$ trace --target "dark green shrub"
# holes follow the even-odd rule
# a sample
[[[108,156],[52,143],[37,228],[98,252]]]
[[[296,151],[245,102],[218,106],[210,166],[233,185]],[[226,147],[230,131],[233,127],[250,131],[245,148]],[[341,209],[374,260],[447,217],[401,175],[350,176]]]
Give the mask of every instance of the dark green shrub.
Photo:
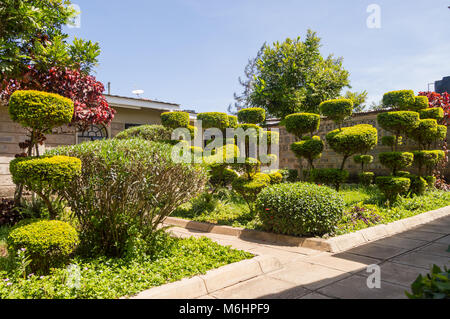
[[[358,153],[366,153],[377,145],[378,141],[378,136],[377,129],[371,125],[365,124],[361,124],[349,127],[346,127],[329,132],[326,136],[327,142],[334,151],[343,155],[343,161],[340,169],[344,169],[345,161],[351,156]]]
[[[435,107],[433,108],[427,108],[421,109],[419,112],[421,120],[422,119],[432,119],[439,120],[443,118],[444,116],[444,112],[442,108],[440,107]]]
[[[286,117],[283,122],[287,132],[292,134],[299,138],[301,138],[305,134],[309,134],[311,135],[319,129],[320,123],[320,115],[316,114],[308,113],[294,113],[296,114],[291,114]]]
[[[411,111],[396,111],[392,112],[384,112],[377,115],[377,121],[381,128],[385,129],[385,130],[394,134],[397,140],[402,134],[409,132],[419,125],[419,113]],[[397,150],[398,143],[394,143],[394,150]]]
[[[319,136],[315,136],[307,140],[303,140],[292,144],[290,146],[291,151],[294,153],[297,158],[306,158],[309,163],[311,168],[314,168],[313,161],[321,157],[324,148],[324,144],[322,140],[321,140]]]
[[[279,170],[283,177],[283,182],[287,182],[292,183],[298,181],[298,170],[296,169],[286,169],[288,168]]]
[[[264,122],[265,121],[266,113],[264,109],[256,107],[251,107],[253,108],[245,108],[239,111],[238,112],[238,119],[240,123],[255,124],[259,124]]]
[[[85,143],[53,149],[49,153],[56,155],[76,156],[82,161],[82,172],[62,190],[58,191],[67,201],[80,225],[80,236],[83,252],[93,254],[97,253],[120,257],[125,253],[130,241],[140,238],[150,245],[160,232],[161,223],[177,207],[203,191],[208,177],[205,169],[201,166],[188,163],[177,163],[172,160],[172,147],[167,144],[151,142],[140,139],[130,139],[120,140],[112,139]]]
[[[335,100],[330,100],[322,102],[319,107],[322,114],[336,123],[340,127],[345,119],[351,116],[353,111],[353,101],[350,99],[333,99]]]
[[[264,189],[257,197],[257,211],[265,229],[276,233],[299,236],[321,236],[325,234],[332,234],[336,229],[336,227],[343,214],[344,202],[341,196],[335,191],[327,187],[306,183],[284,183],[271,186]]]
[[[229,127],[230,127],[229,117],[226,113],[216,112],[206,112],[204,113],[199,113],[197,116],[197,120],[201,120],[202,122],[202,127],[205,129],[212,128],[216,128],[220,130],[224,130]]]
[[[426,174],[431,175],[433,170],[439,163],[439,162],[443,160],[445,156],[445,152],[441,150],[434,150],[428,151],[424,150],[422,151],[417,151],[413,152],[414,158],[414,163],[419,171],[419,175],[423,175],[423,167],[426,171]]]
[[[381,140],[382,144],[382,145],[386,146],[391,147],[391,151],[395,151],[394,150],[396,147],[396,145],[402,145],[402,137],[400,136],[397,137],[397,142],[396,140],[396,136],[383,136]]]
[[[237,178],[232,182],[232,186],[234,190],[242,196],[247,203],[250,210],[253,214],[255,211],[255,202],[258,194],[266,187],[271,184],[271,178],[267,174],[261,173],[257,173],[249,178],[245,175]]]
[[[409,167],[412,165],[414,157],[413,153],[405,152],[383,152],[379,154],[379,159],[381,164],[386,167],[392,170],[392,175],[396,175],[397,171],[401,169]]]
[[[363,172],[358,175],[359,177],[359,182],[363,185],[369,185],[373,184],[375,175],[374,174],[373,172]]]
[[[228,115],[229,128],[237,128],[238,124],[238,118],[236,116]]]
[[[388,176],[380,176],[375,179],[377,185],[381,191],[390,202],[395,202],[399,195],[407,193],[410,187],[411,182],[409,178],[402,177]]]
[[[436,134],[435,141],[442,141],[446,139],[447,134],[447,130],[448,130],[447,126],[443,125],[438,125]]]
[[[408,171],[397,171],[395,176],[400,177],[404,177],[409,178],[411,175],[412,174]]]
[[[369,155],[357,155],[353,157],[354,162],[361,165],[361,172],[364,172],[364,166],[373,162],[373,156]]]
[[[162,125],[143,125],[139,126],[132,127],[118,133],[114,138],[118,139],[141,138],[150,141],[160,141],[160,142],[164,141],[171,140],[172,129],[169,128]]]
[[[434,176],[424,176],[422,177],[426,180],[428,189],[434,189],[435,187],[436,181],[436,177]]]
[[[189,124],[189,115],[187,112],[175,111],[173,112],[166,112],[161,114],[161,122],[163,126],[174,129],[179,128],[186,128]]]
[[[421,273],[411,286],[411,293],[406,292],[407,297],[410,299],[450,299],[450,270],[445,267],[443,271],[437,265],[433,265],[430,273],[423,277]]]
[[[414,99],[414,103],[410,108],[409,106],[409,110],[418,111],[418,112],[423,109],[428,108],[429,104],[429,102],[428,97],[424,96],[415,96]]]
[[[330,168],[323,169],[312,169],[310,172],[310,177],[311,181],[315,183],[319,183],[329,185],[335,187],[335,189],[339,191],[341,184],[346,182],[349,176],[349,172],[345,170],[336,169]]]
[[[60,221],[55,221],[44,220],[32,222],[23,226],[17,226],[10,232],[7,240],[8,244],[8,250],[13,253],[20,249],[25,249],[25,253],[31,260],[30,265],[32,272],[45,273],[53,266],[58,266],[66,261],[76,248],[79,242],[77,231],[70,224]]]
[[[409,188],[410,193],[418,195],[423,195],[425,192],[428,186],[428,185],[427,181],[423,178],[419,176],[413,175],[411,175],[407,178],[409,178],[411,182],[410,185],[410,190]]]
[[[415,96],[413,91],[411,90],[400,90],[396,91],[393,91],[385,93],[382,101],[385,106],[398,109],[404,110],[408,110],[412,107],[414,107],[415,101]]]

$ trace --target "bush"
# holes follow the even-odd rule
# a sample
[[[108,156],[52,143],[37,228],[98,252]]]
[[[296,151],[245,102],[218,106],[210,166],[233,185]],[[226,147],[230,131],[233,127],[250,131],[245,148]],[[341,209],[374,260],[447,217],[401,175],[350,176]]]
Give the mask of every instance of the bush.
[[[290,145],[290,148],[297,158],[306,158],[310,165],[313,169],[313,161],[321,157],[324,148],[324,144],[322,140],[321,140],[319,136],[315,136],[309,139],[296,142]]]
[[[251,107],[253,108],[245,108],[238,111],[238,119],[240,123],[255,124],[259,124],[264,122],[265,121],[266,113],[264,109],[256,107]]]
[[[140,138],[144,139],[148,141],[160,141],[160,142],[164,141],[171,140],[172,129],[169,128],[162,125],[143,125],[139,126],[132,127],[118,133],[115,137],[117,139],[121,139]]]
[[[406,292],[407,297],[411,299],[450,299],[450,269],[445,268],[443,270],[434,264],[430,273],[423,277],[421,273],[411,286],[411,293]]]
[[[434,119],[425,119],[423,120],[419,120],[419,124],[413,129],[409,132],[408,136],[410,137],[420,145],[424,148],[431,145],[435,141],[437,137],[437,121]]]
[[[397,137],[397,142],[396,140],[396,136],[383,136],[381,140],[382,145],[390,147],[393,152],[395,147],[397,145],[402,145],[402,137],[400,136]]]
[[[44,220],[30,223],[24,226],[16,226],[10,233],[7,240],[8,244],[8,251],[15,252],[20,249],[25,249],[26,254],[31,258],[30,266],[33,272],[45,273],[53,266],[57,266],[65,262],[74,251],[79,242],[78,234],[74,228],[65,222],[59,221],[54,221]]]
[[[365,186],[371,185],[374,181],[375,174],[372,172],[363,172],[358,175],[359,177],[359,182],[363,185],[367,185]]]
[[[384,194],[387,199],[391,202],[395,202],[399,195],[407,193],[410,187],[411,182],[409,178],[402,177],[386,176],[380,176],[376,178],[376,183],[379,188]]]
[[[224,187],[230,185],[235,179],[239,177],[239,176],[234,170],[227,168],[222,165],[212,165],[211,168],[210,176],[210,180],[209,180],[212,185],[216,187]]]
[[[336,169],[332,168],[326,168],[324,169],[312,169],[310,173],[310,177],[311,181],[317,183],[321,183],[335,187],[336,190],[339,190],[342,183],[345,183],[349,176],[349,172],[345,170]]]
[[[236,116],[228,115],[229,127],[230,128],[237,128],[238,124],[238,118]]]
[[[268,174],[268,175],[270,179],[270,184],[278,184],[282,182],[283,180],[283,176],[280,171],[277,171],[273,172]]]
[[[397,171],[395,176],[400,177],[404,177],[409,178],[411,175],[412,174],[408,171]]]
[[[278,145],[279,143],[279,132],[271,131],[263,131],[262,134],[262,139],[267,141],[267,146],[269,147],[272,145]]]
[[[445,152],[441,150],[432,150],[430,151],[425,150],[421,151],[417,151],[413,152],[414,159],[414,163],[417,167],[419,171],[420,176],[423,172],[423,168],[425,168],[427,174],[431,175],[431,174],[433,170],[439,163],[439,162],[443,160],[445,156]]]
[[[407,152],[383,152],[379,154],[379,159],[381,164],[386,167],[392,170],[393,175],[396,175],[397,171],[401,169],[406,168],[412,165],[414,157],[415,156],[411,153]]]
[[[425,192],[428,186],[428,184],[426,180],[419,176],[411,175],[408,177],[410,180],[410,187],[409,191],[413,194],[419,195],[423,195]]]
[[[429,104],[429,102],[428,97],[424,96],[415,96],[414,101],[414,103],[412,107],[410,107],[410,110],[419,111],[423,109],[428,108]]]
[[[422,177],[426,180],[428,189],[434,189],[435,187],[436,181],[436,177],[434,176],[424,176]]]
[[[197,120],[201,120],[202,122],[202,127],[205,129],[212,128],[216,128],[220,130],[224,130],[230,126],[229,120],[229,116],[225,113],[215,112],[206,112],[204,113],[199,113],[197,116]]]
[[[242,196],[247,203],[251,213],[255,213],[255,203],[257,196],[262,190],[262,189],[266,187],[271,183],[271,179],[267,174],[261,173],[257,173],[249,178],[245,175],[239,177],[233,181],[232,186],[234,190]]]
[[[322,114],[333,121],[340,126],[346,118],[351,116],[353,111],[353,101],[350,99],[333,99],[335,100],[330,100],[322,102],[319,106]]]
[[[427,108],[421,109],[419,112],[421,120],[422,119],[432,119],[439,120],[443,118],[444,116],[444,112],[442,108],[440,107],[435,107],[433,108]]]
[[[287,132],[292,134],[299,138],[303,135],[308,133],[312,135],[315,132],[319,129],[320,123],[320,115],[316,114],[308,113],[295,113],[289,115],[285,118],[283,122]]]
[[[190,121],[188,112],[175,111],[173,112],[165,112],[161,114],[161,121],[162,125],[168,128],[174,129],[181,128],[186,128],[188,127]]]
[[[274,164],[272,163],[276,163],[278,159],[277,155],[273,154],[264,154],[259,156],[259,161],[264,165],[269,165],[267,166]]]
[[[257,196],[257,211],[265,229],[276,233],[299,236],[321,236],[325,234],[332,234],[336,229],[336,227],[343,214],[344,202],[341,196],[335,191],[327,187],[304,183],[285,183],[271,186],[266,188]]]
[[[448,129],[446,125],[438,125],[436,134],[435,141],[441,141],[445,140],[447,135],[447,131]]]
[[[283,182],[288,182],[292,183],[297,181],[298,179],[298,170],[296,169],[286,169],[288,168],[279,170],[283,177]]]
[[[382,100],[384,106],[395,108],[398,109],[407,110],[414,106],[415,102],[415,96],[413,91],[411,90],[400,90],[396,91],[393,91],[385,93]]]
[[[52,149],[49,154],[73,156],[78,157],[82,163],[82,173],[58,193],[64,196],[80,224],[80,237],[83,251],[114,256],[122,256],[131,240],[139,238],[150,245],[160,231],[159,228],[164,219],[177,207],[203,191],[207,178],[206,170],[201,166],[188,163],[175,163],[172,159],[172,146],[165,144],[145,141],[141,139],[118,140],[111,139]]]
[[[198,132],[198,128],[194,126],[190,125],[188,125],[187,128],[189,130],[191,139],[194,139]]]
[[[18,90],[11,95],[8,108],[11,119],[25,127],[29,127],[44,133],[49,133],[51,129],[71,122],[74,112],[74,103],[69,99],[56,94],[30,90]]]
[[[397,136],[401,135],[403,133],[408,132],[418,126],[419,122],[419,113],[411,111],[396,111],[392,112],[384,112],[377,115],[377,121],[381,128],[385,129],[387,131],[392,133]]]
[[[353,157],[354,162],[357,164],[361,164],[361,170],[363,173],[364,169],[364,166],[373,162],[373,156],[369,155],[357,155]]]

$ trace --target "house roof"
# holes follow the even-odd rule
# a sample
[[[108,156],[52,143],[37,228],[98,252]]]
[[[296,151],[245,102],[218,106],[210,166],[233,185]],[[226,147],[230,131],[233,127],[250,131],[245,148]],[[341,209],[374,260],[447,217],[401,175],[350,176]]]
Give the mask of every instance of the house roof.
[[[147,99],[142,98],[128,97],[120,96],[116,95],[104,94],[105,97],[111,107],[127,108],[132,109],[152,109],[156,110],[167,111],[180,110],[180,104],[166,102]]]

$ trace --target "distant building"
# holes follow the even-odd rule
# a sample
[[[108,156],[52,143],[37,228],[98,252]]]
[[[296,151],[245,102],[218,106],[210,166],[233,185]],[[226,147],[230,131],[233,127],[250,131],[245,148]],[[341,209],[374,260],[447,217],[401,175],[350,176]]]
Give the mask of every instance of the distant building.
[[[450,76],[446,76],[448,77],[443,77],[443,79],[438,81],[435,81],[435,83],[434,87],[435,87],[434,91],[438,93],[450,92]]]

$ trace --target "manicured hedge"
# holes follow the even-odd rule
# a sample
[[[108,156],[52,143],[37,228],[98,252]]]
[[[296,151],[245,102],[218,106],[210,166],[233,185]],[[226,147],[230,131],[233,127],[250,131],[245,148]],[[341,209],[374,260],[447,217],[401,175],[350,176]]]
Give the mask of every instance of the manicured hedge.
[[[411,138],[424,148],[433,143],[437,139],[438,129],[438,125],[436,119],[424,119],[419,121],[418,126],[411,130],[407,135]]]
[[[438,120],[443,118],[444,116],[444,112],[442,108],[440,107],[435,107],[433,108],[427,108],[421,109],[419,112],[421,120],[422,119],[434,119]]]
[[[174,129],[179,128],[186,128],[189,124],[189,115],[187,112],[175,111],[173,112],[166,112],[161,114],[161,122],[163,126]]]
[[[299,138],[306,134],[312,134],[318,130],[320,125],[320,115],[316,114],[308,113],[295,113],[289,115],[285,118],[283,122],[287,132],[293,134]]]
[[[376,184],[385,195],[387,199],[391,202],[396,201],[399,195],[407,193],[410,187],[411,182],[409,178],[402,177],[388,176],[380,176],[376,178]]]
[[[349,176],[349,172],[345,170],[336,169],[332,168],[324,168],[320,169],[312,169],[310,172],[310,180],[316,183],[321,183],[332,186],[339,190],[341,184],[346,182]]]
[[[352,115],[353,109],[353,101],[350,99],[335,99],[329,100],[323,102],[319,105],[322,114],[328,118],[334,121],[335,123],[340,124],[348,117]]]
[[[437,166],[439,162],[443,160],[445,156],[445,152],[441,150],[423,150],[421,151],[417,151],[413,152],[414,160],[414,164],[418,167],[419,171],[419,173],[422,173],[422,169],[426,167],[427,173],[431,174],[433,169]]]
[[[363,185],[370,185],[374,182],[375,174],[372,172],[363,172],[358,175],[359,177],[359,182]]]
[[[383,97],[382,101],[385,106],[399,109],[406,110],[411,109],[409,108],[414,107],[415,99],[414,91],[410,90],[396,90],[398,91],[393,91],[385,93]]]
[[[410,175],[408,178],[410,179],[410,187],[409,191],[413,194],[419,195],[423,195],[425,192],[428,186],[428,184],[426,180],[423,177],[414,175]]]
[[[381,164],[386,167],[392,170],[393,174],[395,175],[397,171],[401,169],[406,168],[412,165],[414,157],[413,153],[407,152],[383,152],[379,154],[379,159]]]
[[[202,122],[202,127],[205,129],[212,128],[216,128],[220,130],[224,130],[230,126],[229,120],[229,116],[225,113],[217,112],[206,112],[204,113],[199,113],[197,116],[197,120],[201,120]]]
[[[394,136],[383,136],[381,140],[382,145],[391,147],[392,151],[396,143],[396,137]],[[398,136],[397,144],[400,145],[402,145],[402,140],[403,140],[401,136]]]
[[[413,105],[410,109],[410,110],[419,111],[423,109],[425,109],[429,107],[429,102],[428,97],[424,96],[415,96]]]
[[[266,113],[264,109],[262,108],[254,107],[252,108],[246,108],[239,111],[238,112],[238,119],[240,123],[255,124],[259,124],[264,122],[265,121]]]

